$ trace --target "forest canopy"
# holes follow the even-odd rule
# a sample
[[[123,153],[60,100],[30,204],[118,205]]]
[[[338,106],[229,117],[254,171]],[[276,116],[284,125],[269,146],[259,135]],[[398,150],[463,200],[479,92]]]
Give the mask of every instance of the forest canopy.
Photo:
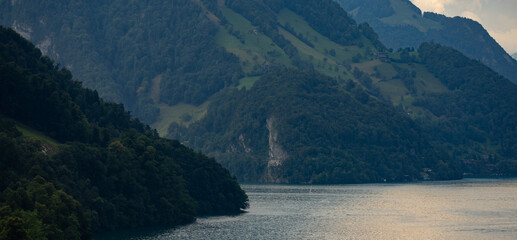
[[[307,71],[292,69],[279,69],[261,77],[250,90],[234,90],[221,96],[209,109],[206,118],[186,129],[176,126],[170,129],[170,137],[179,138],[207,152],[216,155],[220,161],[244,181],[277,181],[295,183],[309,182],[316,183],[347,183],[397,181],[420,179],[424,168],[433,169],[432,179],[451,179],[461,177],[460,170],[446,154],[437,152],[427,141],[425,136],[414,122],[390,106],[371,97],[360,87],[352,82],[347,83],[348,89],[340,86],[334,79],[326,77],[314,71]],[[285,153],[285,157],[270,157],[283,154],[273,151],[279,146]],[[280,161],[280,166],[272,167],[271,162]]]
[[[162,225],[170,226],[190,222],[199,215],[238,213],[247,206],[247,197],[234,177],[211,158],[195,152],[176,141],[160,138],[154,130],[132,118],[122,105],[103,101],[96,92],[82,87],[80,82],[74,81],[69,71],[56,65],[31,44],[12,30],[1,27],[0,32],[0,123],[0,203],[1,237],[65,239],[87,239],[92,231]]]

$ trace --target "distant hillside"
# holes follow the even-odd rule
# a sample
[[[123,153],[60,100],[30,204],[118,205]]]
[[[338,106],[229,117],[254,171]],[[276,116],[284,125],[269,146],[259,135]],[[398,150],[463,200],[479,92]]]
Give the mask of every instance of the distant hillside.
[[[215,157],[241,180],[253,182],[334,183],[399,181],[460,178],[462,172],[476,174],[515,174],[513,145],[515,133],[514,124],[516,86],[478,62],[469,59],[452,49],[432,43],[416,49],[406,48],[396,51],[388,51],[368,24],[358,24],[336,2],[329,0],[290,1],[282,0],[174,1],[132,2],[117,1],[107,2],[66,1],[56,6],[46,2],[1,2],[0,15],[8,24],[31,34],[31,40],[39,44],[48,37],[64,65],[84,66],[85,82],[102,88],[101,94],[123,92],[123,102],[154,126],[161,135],[177,139],[187,145]],[[440,56],[448,60],[446,66],[440,66]],[[379,4],[378,14],[383,14],[385,4]],[[454,76],[458,79],[451,86],[449,76]],[[97,74],[107,74],[108,78],[99,78]],[[91,11],[90,17],[80,17]]]
[[[247,206],[247,197],[233,177],[214,160],[183,146],[179,142],[161,138],[147,126],[132,118],[122,105],[108,102],[99,98],[97,92],[83,88],[79,82],[72,80],[71,72],[56,65],[31,44],[12,30],[0,27],[0,106],[0,228],[0,239],[88,239],[92,231],[132,228],[147,226],[169,226],[192,222],[198,215],[238,213]]]
[[[411,104],[417,113],[423,110],[433,114],[423,114],[415,119],[424,129],[435,145],[442,145],[446,148],[454,148],[453,155],[464,156],[465,172],[474,172],[487,173],[494,169],[501,174],[517,174],[517,104],[517,86],[479,62],[468,58],[454,49],[434,44],[423,44],[418,51],[421,63],[425,64],[426,68],[446,86],[449,91],[430,93],[422,92]],[[433,120],[425,119],[426,115],[437,117]],[[493,154],[492,147],[498,148],[497,153]],[[486,170],[479,164],[484,163]],[[476,150],[480,155],[473,154]]]
[[[238,88],[249,90],[241,94],[233,93],[223,93],[220,97],[213,100],[203,119],[189,125],[187,129],[177,125],[171,126],[169,136],[180,139],[189,145],[194,146],[217,157],[244,181],[271,181],[271,174],[276,174],[272,179],[278,181],[319,181],[340,182],[367,181],[363,176],[376,176],[374,167],[369,174],[361,174],[369,169],[366,165],[355,171],[357,175],[348,173],[338,174],[339,170],[333,175],[331,171],[346,166],[351,167],[360,160],[359,148],[349,145],[342,139],[333,139],[324,127],[298,128],[287,124],[282,134],[278,134],[278,139],[285,139],[294,133],[303,135],[327,136],[329,143],[324,144],[318,140],[303,142],[304,137],[293,138],[283,144],[268,141],[272,135],[267,135],[270,128],[267,115],[277,112],[275,103],[291,106],[282,111],[293,114],[302,113],[305,123],[317,124],[319,112],[310,109],[325,109],[324,100],[316,100],[312,103],[306,103],[304,112],[294,102],[299,101],[298,96],[280,97],[286,90],[274,91],[278,89],[296,89],[296,85],[288,87],[281,84],[265,85],[261,82],[268,81],[263,77],[247,77]],[[355,46],[337,44],[319,33],[307,23],[306,18],[287,9],[280,10],[276,15],[278,24],[290,30],[284,36],[295,46],[301,59],[311,63],[314,69],[326,75],[334,77],[347,93],[352,88],[345,79],[353,79],[353,83],[364,87],[366,95],[375,96],[370,100],[372,104],[378,99],[388,100],[406,114],[426,127],[424,133],[434,144],[444,147],[458,161],[465,165],[465,172],[489,174],[493,171],[503,171],[494,167],[486,169],[504,159],[514,159],[512,154],[497,155],[504,143],[498,140],[486,141],[476,139],[473,134],[462,130],[470,125],[468,121],[460,125],[455,123],[449,128],[439,127],[443,123],[435,120],[445,117],[444,121],[452,125],[448,118],[453,116],[442,116],[415,104],[419,99],[430,94],[449,92],[442,75],[437,76],[427,68],[429,64],[418,58],[419,53],[405,49],[399,52],[387,53],[382,47],[373,47],[371,41],[362,41]],[[273,164],[275,146],[280,146],[288,154],[282,156],[296,156],[297,161],[284,160],[287,165],[300,166],[297,173],[290,172],[293,168],[282,169]],[[344,161],[338,165],[326,164],[323,158],[332,159],[328,154],[320,154],[326,152],[336,152],[332,148],[337,145],[344,146],[353,161]],[[222,13],[233,27],[246,22],[235,10],[222,8]],[[228,50],[239,54],[238,48],[245,50],[251,43],[254,34],[243,34],[244,43],[233,45],[225,45]],[[347,125],[342,123],[342,128],[333,129],[334,124],[342,122],[337,115],[325,115],[329,122],[323,124],[337,134]],[[371,142],[362,144],[370,147],[370,154],[375,154],[376,148],[383,149],[385,155],[389,155],[389,146]],[[469,66],[482,72],[487,71],[487,83],[493,84],[491,78],[498,78],[493,72],[469,61]],[[374,104],[374,106],[362,105],[363,110],[379,113],[383,107]],[[309,158],[300,153],[313,148],[322,156]],[[494,86],[494,92],[508,91],[515,92],[515,86]],[[361,111],[348,112],[349,119],[361,119]],[[508,114],[495,103],[491,108],[503,116]],[[516,102],[513,97],[506,98],[506,93],[498,97],[498,101]],[[255,28],[250,24],[237,29],[241,32],[250,32]],[[307,75],[291,72],[300,79],[308,78],[317,79],[314,75]],[[265,91],[269,93],[267,101],[254,91]],[[350,122],[358,132],[370,131],[360,125],[355,125]],[[481,159],[488,154],[494,154],[498,157],[480,161],[471,159]],[[482,88],[474,88],[481,99],[485,99]],[[494,125],[490,128],[511,129],[510,125]],[[480,135],[487,136],[493,134],[503,137],[489,129]],[[319,163],[318,167],[303,168],[311,164],[309,159]],[[287,80],[289,75],[276,73],[287,81],[295,83],[300,81]],[[295,121],[280,117],[279,124]],[[461,103],[460,109],[475,106],[470,104]],[[474,112],[468,112],[464,117],[475,118]],[[251,20],[256,19],[259,12],[247,17]],[[261,53],[257,47],[247,54]],[[251,62],[250,58],[240,57],[244,63]],[[345,114],[348,110],[340,107],[341,114]],[[361,94],[349,93],[360,99]],[[384,127],[377,125],[377,132]],[[305,90],[299,90],[301,98]],[[437,134],[442,134],[443,138],[436,138]],[[372,158],[362,162],[371,163]],[[376,39],[374,33],[372,37],[364,39]],[[460,138],[459,142],[449,141]],[[449,53],[443,52],[445,59]],[[260,9],[269,9],[262,5]],[[329,19],[335,17],[329,13]],[[260,104],[253,104],[258,99]],[[339,162],[337,159],[328,163]],[[389,125],[388,120],[382,124]],[[206,141],[200,139],[216,139]],[[229,107],[230,102],[235,108]],[[242,108],[238,103],[245,104]],[[256,109],[262,109],[259,113]]]
[[[488,33],[480,24],[472,20],[460,17],[450,18],[439,14],[427,12],[423,13],[414,5],[408,0],[336,0],[346,11],[350,12],[358,22],[367,22],[378,34],[382,42],[389,48],[396,49],[410,47],[418,48],[421,43],[432,41],[458,49],[468,57],[479,60],[513,82],[517,84],[517,61],[510,56]]]
[[[121,102],[138,118],[147,123],[152,123],[158,119],[160,112],[158,105],[163,104],[173,105],[180,102],[199,105],[216,92],[227,86],[235,85],[242,74],[237,58],[217,45],[214,38],[218,29],[215,23],[203,14],[203,9],[195,1],[187,0],[140,2],[136,1],[129,3],[125,0],[105,1],[73,1],[67,0],[58,2],[29,0],[30,1],[0,1],[0,24],[12,28],[39,47],[43,53],[73,71],[75,76],[83,82],[86,87],[95,88],[104,99]]]
[[[446,154],[438,153],[427,141],[419,127],[406,116],[390,106],[371,97],[360,87],[350,81],[343,88],[333,79],[313,71],[287,70],[281,69],[262,76],[250,90],[232,90],[214,101],[205,118],[186,129],[170,128],[171,135],[214,155],[226,166],[244,181],[253,181],[287,183],[309,182],[314,183],[350,183],[396,181],[407,181],[421,178],[426,169],[433,169],[430,179],[444,179],[457,178],[459,171]]]
[[[169,130],[170,136],[213,155],[245,181],[332,182],[362,182],[383,179],[401,179],[396,173],[410,175],[407,169],[400,171],[380,160],[375,167],[369,166],[375,159],[359,157],[367,152],[372,155],[389,156],[397,152],[402,160],[408,154],[401,149],[390,152],[389,144],[400,140],[388,137],[391,133],[382,134],[391,140],[377,142],[361,142],[370,150],[362,152],[361,147],[348,144],[345,139],[333,136],[349,136],[359,142],[362,136],[370,136],[368,132],[382,132],[382,128],[398,129],[395,135],[405,136],[405,132],[398,132],[402,128],[412,129],[410,122],[386,120],[376,123],[382,113],[390,112],[389,107],[378,102],[386,101],[397,107],[400,112],[393,112],[393,118],[398,118],[400,113],[408,115],[422,126],[424,135],[412,135],[411,140],[423,137],[437,147],[436,151],[445,150],[453,160],[464,166],[464,172],[476,174],[511,174],[515,168],[511,167],[515,159],[512,149],[512,134],[502,134],[514,131],[512,124],[516,105],[517,87],[484,66],[442,46],[433,44],[430,52],[443,54],[444,59],[456,59],[447,70],[449,75],[460,76],[464,84],[460,89],[448,86],[446,76],[438,72],[433,72],[431,66],[439,61],[430,61],[420,58],[420,51],[403,50],[393,53],[388,53],[382,45],[378,45],[376,36],[366,25],[359,25],[359,41],[342,45],[329,38],[329,29],[314,28],[311,17],[319,14],[328,13],[318,18],[329,26],[341,28],[338,23],[356,24],[350,21],[333,21],[333,19],[348,16],[343,10],[329,13],[326,6],[317,7],[312,1],[305,2],[304,7],[317,12],[310,14],[280,2],[261,4],[257,1],[229,1],[231,8],[219,7],[229,24],[227,31],[239,31],[237,42],[223,32],[218,33],[228,40],[219,42],[229,51],[238,55],[246,72],[247,66],[256,64],[253,56],[263,56],[264,49],[255,45],[256,38],[268,39],[273,33],[255,34],[253,30],[277,26],[280,32],[297,51],[295,56],[311,68],[336,80],[341,89],[363,104],[367,95],[367,103],[354,112],[346,107],[340,107],[334,112],[327,108],[326,101],[335,101],[316,97],[321,93],[305,93],[307,87],[299,88],[304,80],[318,82],[319,76],[291,71],[296,80],[292,80],[280,67],[283,54],[270,55],[264,58],[273,63],[266,71],[266,75],[254,72],[242,80],[238,88],[247,92],[235,93],[232,88],[214,98],[201,119],[192,123],[185,129],[181,120],[173,124]],[[429,105],[420,104],[422,99],[435,95],[440,96],[465,96],[461,98],[449,98],[451,107],[457,108],[454,115],[436,111]],[[267,135],[276,120],[283,130],[278,132],[278,139],[273,141],[275,134]],[[290,81],[293,85],[281,84],[269,75],[268,71],[273,71],[285,81]],[[371,119],[372,129],[357,123],[353,119]],[[283,161],[276,161],[275,150],[279,146],[284,150]],[[277,112],[287,113],[301,118],[275,117]],[[306,98],[315,99],[302,107],[296,102],[302,102]],[[266,24],[260,19],[267,19],[267,25],[261,28],[253,25],[253,20],[259,24]],[[347,124],[359,134],[346,133]],[[299,95],[283,96],[298,88]],[[491,88],[494,95],[486,94],[484,88]],[[460,73],[466,69],[479,76]],[[342,115],[348,116],[349,122],[343,123]],[[490,110],[486,111],[476,111],[476,106]],[[493,99],[479,104],[478,99]],[[262,12],[254,12],[247,8],[265,10]],[[355,84],[364,91],[355,92]],[[320,123],[320,115],[329,122]],[[362,111],[373,114],[365,118]],[[356,169],[353,175],[345,169]],[[326,136],[326,140],[319,141],[319,136]],[[425,145],[421,145],[420,152],[425,152]],[[388,172],[398,177],[386,177]],[[449,164],[449,170],[454,171],[453,164]],[[343,96],[332,95],[336,100]],[[399,146],[409,146],[401,141]],[[419,164],[413,159],[411,164]],[[315,141],[303,141],[307,138]],[[311,162],[319,163],[315,167]]]

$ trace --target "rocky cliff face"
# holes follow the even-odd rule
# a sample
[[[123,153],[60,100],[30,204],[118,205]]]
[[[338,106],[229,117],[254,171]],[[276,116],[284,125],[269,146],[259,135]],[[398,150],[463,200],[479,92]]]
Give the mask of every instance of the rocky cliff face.
[[[266,126],[269,132],[268,141],[269,150],[268,153],[268,161],[266,173],[264,181],[266,182],[283,183],[288,181],[284,179],[279,175],[283,162],[290,156],[288,154],[282,147],[279,143],[279,135],[276,127],[277,121],[275,117],[271,117],[267,119]]]
[[[266,125],[269,132],[269,136],[268,140],[269,144],[268,161],[268,167],[274,167],[281,166],[284,160],[288,158],[288,155],[279,144],[278,141],[278,132],[275,127],[276,121],[275,117],[271,117],[267,119],[267,125]]]

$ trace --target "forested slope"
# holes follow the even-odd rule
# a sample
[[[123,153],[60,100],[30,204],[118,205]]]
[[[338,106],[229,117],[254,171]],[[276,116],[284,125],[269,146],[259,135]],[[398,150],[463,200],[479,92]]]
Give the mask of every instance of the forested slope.
[[[215,43],[214,37],[217,31],[216,25],[205,16],[202,9],[195,2],[190,0],[129,2],[123,0],[115,1],[0,1],[0,24],[13,28],[40,48],[45,54],[73,71],[75,76],[82,80],[86,86],[97,90],[101,96],[110,101],[122,102],[132,111],[135,116],[147,123],[155,122],[159,114],[157,104],[162,103],[173,105],[179,102],[200,104],[220,89],[236,83],[241,73],[237,58],[226,52]]]
[[[330,0],[311,1],[277,0],[202,0],[194,1],[112,2],[63,1],[57,5],[47,1],[2,2],[0,19],[42,47],[48,46],[46,53],[66,65],[81,66],[86,74],[79,74],[79,79],[89,86],[94,83],[101,95],[122,92],[120,99],[138,116],[166,135],[213,156],[242,180],[272,182],[308,182],[331,183],[391,181],[458,178],[461,172],[477,174],[512,174],[506,166],[515,163],[515,157],[507,151],[513,136],[499,133],[514,131],[511,118],[506,124],[493,125],[513,112],[514,99],[505,97],[513,94],[514,89],[506,84],[505,80],[475,61],[462,61],[464,57],[437,47],[430,50],[439,52],[444,59],[456,58],[459,62],[449,62],[448,74],[455,76],[466,69],[480,74],[476,81],[466,81],[462,88],[450,88],[446,74],[433,73],[433,67],[418,50],[408,48],[393,52],[383,46],[374,30],[366,23],[359,24],[337,3]],[[449,105],[430,103],[440,98],[432,96],[447,96],[461,116],[443,113]],[[390,17],[388,1],[384,1],[372,14]],[[498,104],[482,105],[493,110],[478,112],[472,103],[487,103],[491,101]],[[431,24],[429,19],[417,18],[416,24]],[[488,87],[492,93],[486,94],[476,85]],[[465,101],[456,96],[479,96]],[[80,17],[92,10],[91,18]],[[49,7],[60,11],[40,11]],[[418,10],[406,4],[412,13]]]
[[[456,154],[460,155],[464,152],[468,152],[480,145],[493,146],[498,150],[495,154],[486,149],[480,150],[486,152],[480,157],[472,156],[468,158],[482,160],[491,164],[497,164],[496,168],[502,174],[517,174],[517,86],[477,61],[469,59],[456,50],[436,44],[423,44],[418,50],[421,60],[429,71],[439,78],[450,91],[445,93],[434,93],[419,97],[412,105],[425,108],[438,118],[434,121],[421,121],[421,126],[423,126],[437,145],[447,145],[456,147]],[[475,165],[469,164],[465,167],[470,171],[486,173],[488,169],[483,169]]]
[[[280,67],[267,69],[284,79],[282,80],[268,74],[257,77],[254,83],[242,86],[246,91],[227,90],[214,98],[203,119],[184,128],[175,124],[169,129],[171,137],[180,139],[187,144],[216,156],[244,181],[328,182],[356,182],[388,180],[400,181],[406,176],[426,176],[422,169],[435,170],[435,177],[449,178],[461,171],[471,174],[514,174],[515,155],[508,152],[509,142],[513,142],[511,135],[501,133],[514,131],[515,120],[511,118],[516,106],[514,97],[515,86],[478,62],[469,59],[457,52],[438,45],[423,53],[406,48],[396,52],[390,52],[377,43],[375,33],[366,25],[357,26],[353,20],[332,21],[339,18],[350,19],[344,11],[321,11],[329,14],[324,16],[297,9],[289,2],[262,3],[258,1],[236,1],[229,5],[234,11],[241,12],[250,23],[276,25],[284,38],[296,49],[297,57],[318,72],[334,77],[342,93],[355,95],[355,100],[370,99],[352,112],[347,105],[329,109],[326,105],[329,98],[313,98],[308,102],[302,97],[310,87],[299,88],[304,81],[316,81],[316,75],[306,75]],[[406,166],[413,166],[419,171],[395,168],[416,150],[409,142],[390,138],[375,143],[375,139],[386,137],[391,134],[405,136],[415,142],[428,141],[434,153],[427,164],[435,168],[424,167],[414,158]],[[422,135],[407,135],[399,129],[412,129],[413,122],[400,121],[405,118],[399,115],[406,115],[417,122],[415,130],[422,129]],[[455,61],[447,61],[447,74],[436,73],[432,64],[439,64],[441,58]],[[456,76],[464,82],[461,88],[449,87],[449,76]],[[447,104],[422,104],[430,98],[448,100]],[[280,157],[285,165],[279,166],[275,146],[281,146]],[[442,114],[449,106],[456,106],[455,114]],[[327,7],[314,8],[309,0],[305,6],[317,12]],[[389,144],[394,142],[406,150],[390,149]],[[274,122],[281,127],[277,127],[277,134],[270,133]],[[348,144],[346,138],[354,139],[359,145]],[[378,118],[382,114],[390,111],[390,118]],[[349,42],[335,43],[340,37],[346,38]],[[436,58],[432,61],[427,61],[430,51]],[[292,91],[297,88],[297,95],[284,96]],[[439,160],[446,166],[437,171]],[[278,111],[286,114],[281,118],[275,116]],[[313,16],[317,16],[321,25],[316,25]],[[286,115],[301,116],[295,121]],[[399,111],[390,110],[390,104],[394,105]],[[329,121],[321,124],[319,116]],[[244,63],[249,60],[237,54]],[[357,150],[368,145],[368,151]],[[349,29],[344,32],[335,31],[339,29]],[[387,134],[384,129],[390,129],[391,133]],[[361,142],[362,136],[369,141]],[[354,129],[354,134],[345,129]],[[289,85],[279,83],[285,80]],[[331,95],[338,99],[343,96]],[[477,111],[478,107],[487,111]],[[229,18],[230,24],[236,24]]]
[[[204,119],[186,129],[171,128],[171,136],[181,138],[187,143],[200,148],[215,155],[244,181],[283,182],[298,183],[302,182],[319,183],[350,183],[396,181],[407,181],[424,178],[429,179],[452,179],[461,177],[459,167],[444,153],[437,152],[427,141],[425,136],[413,121],[387,104],[370,97],[363,89],[350,80],[343,88],[333,79],[322,75],[314,71],[306,71],[291,69],[280,69],[264,75],[255,84],[251,90],[232,90],[216,100]],[[429,177],[425,169],[434,169]]]
[[[175,225],[193,221],[196,215],[237,213],[247,206],[247,197],[233,177],[214,160],[183,146],[179,142],[161,138],[147,126],[132,118],[122,105],[103,101],[95,91],[83,88],[79,82],[73,80],[69,71],[56,65],[31,44],[12,30],[0,28],[0,157],[0,200],[2,204],[0,215],[2,224],[1,237],[9,237],[13,234],[26,235],[33,239],[86,239],[92,231],[162,225]]]

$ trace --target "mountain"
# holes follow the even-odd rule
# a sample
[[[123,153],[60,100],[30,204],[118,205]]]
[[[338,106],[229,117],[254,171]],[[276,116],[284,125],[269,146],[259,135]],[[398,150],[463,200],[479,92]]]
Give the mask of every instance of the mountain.
[[[500,174],[515,174],[517,169],[517,162],[515,157],[517,153],[516,137],[517,109],[517,87],[512,83],[478,61],[469,59],[459,52],[451,48],[434,44],[423,44],[418,50],[420,62],[425,64],[427,70],[437,78],[447,87],[448,91],[431,93],[427,92],[417,93],[410,107],[416,112],[427,111],[432,114],[424,114],[414,118],[423,128],[435,145],[442,145],[446,148],[453,149],[453,155],[463,155],[464,171],[478,173],[486,173],[497,168]],[[430,116],[438,117],[430,121],[425,118]],[[499,149],[495,152],[488,148],[495,147]],[[478,151],[478,156],[472,153]]]
[[[369,24],[358,24],[335,2],[329,0],[309,1],[265,0],[192,1],[173,1],[134,2],[130,4],[120,1],[103,2],[65,1],[58,5],[42,2],[1,2],[1,22],[29,36],[31,40],[41,46],[45,39],[50,39],[48,54],[55,57],[66,66],[82,66],[85,74],[78,77],[87,84],[97,85],[102,96],[119,92],[122,100],[132,111],[156,128],[161,135],[176,139],[193,148],[214,157],[241,180],[251,182],[330,183],[344,183],[452,179],[460,178],[462,173],[516,175],[514,144],[517,86],[477,61],[471,60],[453,49],[434,43],[423,44],[416,49],[405,48],[395,52],[387,50]],[[446,66],[440,65],[440,58],[447,59]],[[98,74],[105,74],[106,78],[94,77]]]
[[[367,22],[378,34],[381,40],[387,47],[395,49],[410,47],[418,48],[421,43],[432,41],[458,49],[468,57],[479,60],[513,82],[517,84],[517,61],[510,56],[488,33],[479,23],[470,19],[459,17],[450,18],[439,14],[428,12],[422,13],[420,9],[407,0],[336,0],[346,11],[350,12],[355,19],[359,22]]]
[[[244,78],[238,88],[245,92],[221,93],[221,97],[213,99],[202,119],[193,123],[180,120],[178,125],[185,124],[189,128],[173,125],[170,129],[169,137],[181,139],[187,144],[215,156],[243,181],[328,182],[358,182],[401,179],[411,171],[395,169],[384,161],[361,156],[370,155],[390,156],[389,143],[397,142],[411,151],[411,147],[405,142],[387,137],[394,133],[386,132],[382,141],[361,141],[361,136],[371,140],[371,133],[380,132],[385,128],[393,130],[398,136],[410,136],[397,129],[410,128],[411,123],[398,120],[394,123],[374,114],[365,117],[360,110],[350,111],[347,105],[339,107],[340,113],[333,115],[323,99],[318,97],[321,93],[304,92],[307,87],[301,89],[281,84],[270,85],[260,83],[272,81],[272,76],[266,75]],[[376,108],[365,104],[359,109],[378,114],[383,111],[390,111],[376,104],[378,100],[389,102],[398,108],[399,113],[391,111],[391,117],[398,118],[400,113],[408,115],[423,128],[424,138],[439,149],[445,150],[454,159],[464,165],[464,171],[477,174],[494,172],[509,173],[515,168],[504,169],[508,162],[513,163],[515,154],[506,151],[513,147],[504,143],[513,141],[496,129],[514,131],[512,127],[515,98],[516,88],[489,69],[480,64],[452,51],[442,51],[444,59],[453,54],[459,61],[450,64],[457,67],[449,70],[449,74],[456,74],[464,64],[485,74],[481,78],[470,75],[466,85],[460,89],[448,87],[445,76],[430,70],[432,62],[419,57],[419,51],[404,49],[395,53],[390,53],[376,43],[376,37],[363,24],[361,35],[370,33],[369,37],[359,37],[362,41],[348,45],[339,44],[312,28],[307,16],[296,13],[288,4],[275,10],[264,4],[253,8],[266,9],[276,13],[277,22],[267,24],[278,27],[295,47],[301,59],[310,63],[316,71],[334,77],[345,92],[365,102],[360,93],[354,93],[354,84],[360,85]],[[255,36],[253,22],[260,18],[260,13],[250,14],[242,9],[256,1],[236,1],[231,9],[221,8],[222,15],[228,18],[233,30],[240,24],[239,32],[249,32],[241,37],[241,42],[228,40],[223,43],[228,50],[238,54],[240,49],[245,50],[252,56],[258,50],[248,47]],[[468,95],[471,102],[453,98],[450,104],[455,106],[462,115],[445,114],[418,104],[420,100],[435,94],[443,96]],[[284,80],[302,85],[304,79],[319,79],[314,74],[290,73],[299,77],[298,81],[293,80],[276,68],[273,75],[283,76]],[[507,119],[506,124],[482,121],[490,128],[485,128],[473,123],[483,119],[489,113],[493,121]],[[489,102],[478,105],[491,110],[484,112],[476,111],[477,99],[497,98],[497,103]],[[370,150],[364,151],[348,143],[342,136],[348,136]],[[499,96],[487,96],[480,84],[489,84]],[[431,45],[435,51],[450,49],[439,45]],[[369,119],[372,130],[360,124]],[[298,95],[282,96],[289,93],[295,88]],[[364,52],[351,52],[351,45]],[[247,64],[253,61],[244,57],[240,60]],[[408,156],[406,151],[399,148],[399,154]],[[246,12],[245,17],[239,17],[237,11]],[[470,92],[464,94],[470,83],[473,87]],[[344,18],[348,15],[343,12],[336,12]],[[304,98],[315,99],[311,102],[303,102]],[[346,132],[347,126],[357,132]],[[307,8],[315,9],[317,7],[306,4]],[[465,119],[460,123],[456,121],[458,117]],[[413,141],[421,141],[412,134]],[[328,13],[329,20],[336,17]],[[374,123],[378,119],[384,119],[381,123]],[[301,116],[292,120],[289,116]],[[339,116],[347,116],[348,122]],[[471,99],[477,93],[479,98]],[[425,147],[419,149],[422,155]],[[354,79],[350,83],[345,79]],[[261,94],[254,91],[266,91]],[[449,163],[449,169],[455,168]],[[323,123],[320,119],[329,120]],[[485,136],[480,139],[474,136]],[[506,111],[503,106],[510,107]],[[412,163],[419,163],[413,159]]]
[[[92,231],[181,224],[192,222],[197,215],[228,214],[238,213],[247,206],[247,197],[234,178],[214,160],[192,150],[175,141],[160,138],[154,130],[132,118],[122,105],[103,101],[95,91],[83,88],[79,82],[73,81],[70,71],[56,65],[31,44],[12,30],[1,27],[0,32],[0,133],[0,228],[0,238],[5,239],[87,239]]]
[[[150,3],[134,2],[129,4],[122,0],[106,2],[98,1],[59,1],[59,3],[46,1],[0,1],[1,13],[0,24],[11,27],[42,50],[43,54],[63,64],[75,74],[86,86],[97,90],[102,97],[110,101],[121,102],[137,117],[148,124],[156,121],[159,115],[161,104],[173,105],[179,102],[193,104],[203,103],[208,97],[225,87],[236,83],[242,74],[237,58],[216,44],[214,37],[217,31],[217,26],[203,14],[203,9],[197,5],[195,1],[185,0],[171,1],[154,1]]]
[[[512,57],[517,60],[517,53],[513,53],[515,54],[512,54]]]
[[[279,69],[263,75],[250,90],[240,90],[234,89],[214,100],[213,107],[209,108],[205,118],[185,129],[171,128],[171,137],[176,137],[205,151],[211,153],[244,181],[249,181],[297,183],[303,182],[320,183],[349,183],[395,181],[404,181],[421,178],[422,169],[434,169],[431,178],[436,179],[445,179],[454,178],[458,171],[448,158],[447,154],[439,153],[428,143],[423,133],[410,118],[390,106],[371,97],[360,87],[350,81],[344,86],[340,86],[335,80],[314,71],[304,71],[293,69]]]

